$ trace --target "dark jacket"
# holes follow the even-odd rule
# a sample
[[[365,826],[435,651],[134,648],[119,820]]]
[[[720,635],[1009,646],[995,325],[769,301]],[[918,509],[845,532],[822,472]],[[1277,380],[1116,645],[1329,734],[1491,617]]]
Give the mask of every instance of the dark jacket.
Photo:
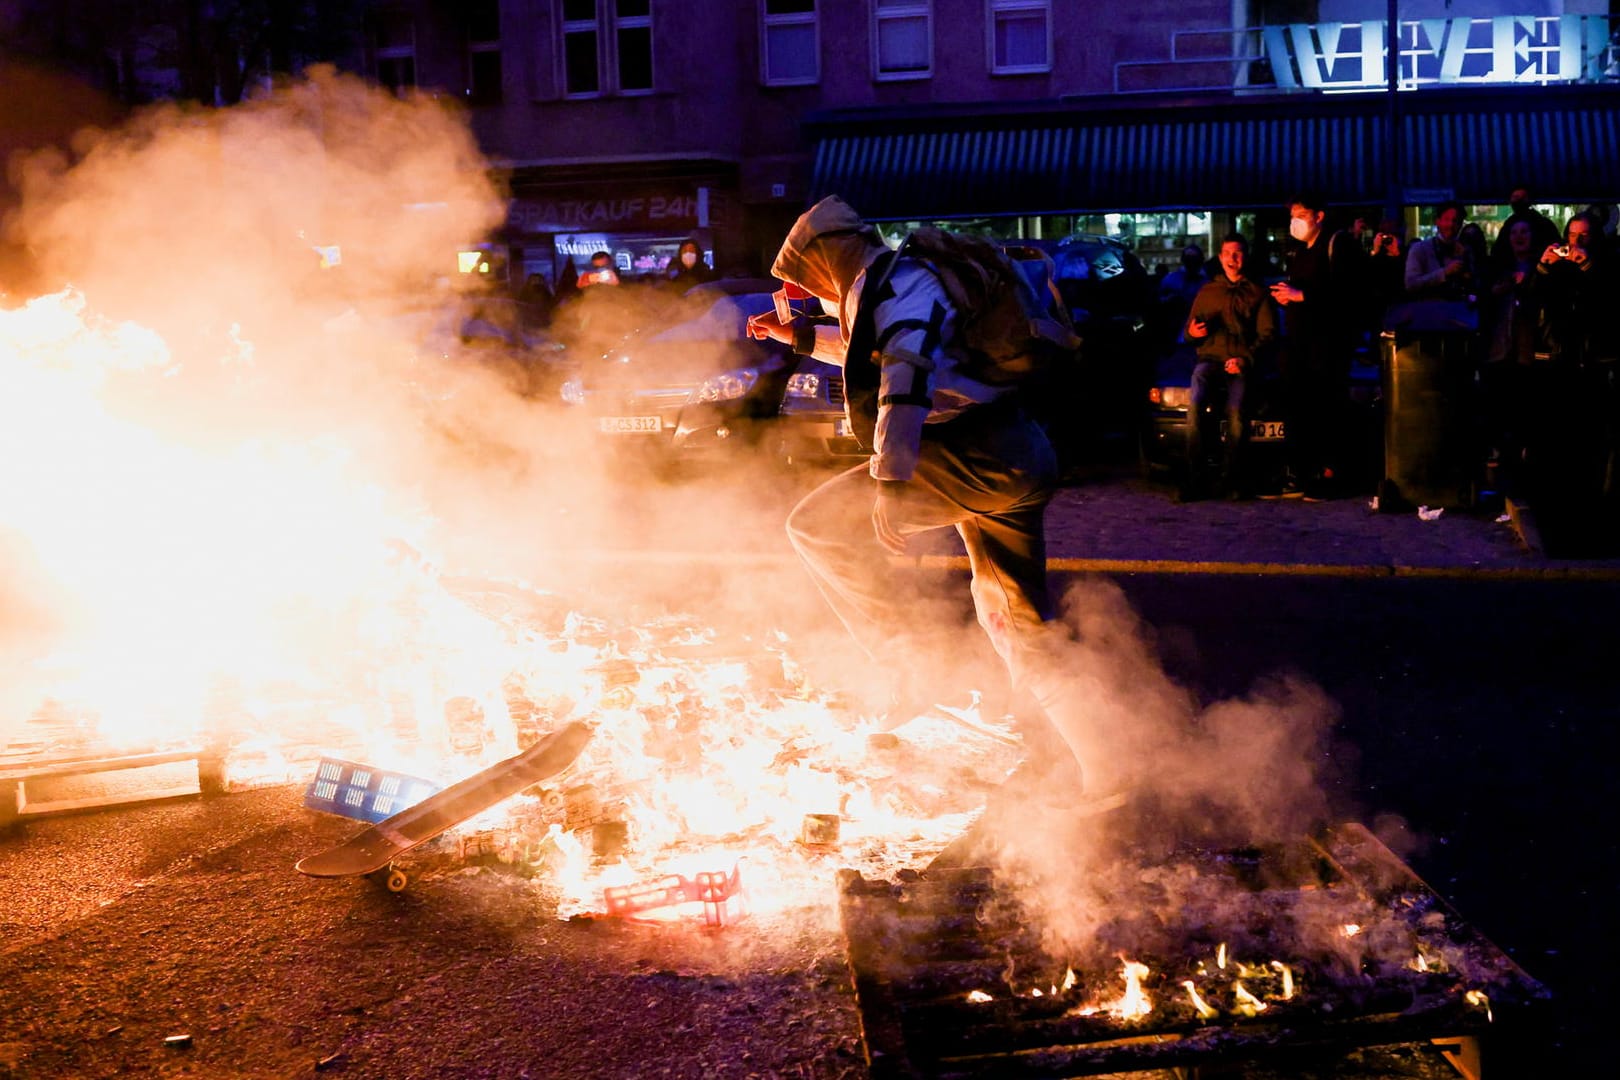
[[[1577,363],[1614,357],[1617,351],[1615,334],[1612,328],[1616,290],[1614,277],[1607,259],[1597,255],[1580,265],[1572,262],[1537,263],[1532,291],[1540,317],[1540,339],[1549,351],[1567,361]]]
[[[1247,277],[1234,282],[1223,274],[1202,286],[1193,301],[1189,319],[1206,323],[1206,335],[1201,338],[1188,337],[1197,344],[1197,354],[1200,359],[1223,363],[1229,357],[1241,358],[1247,371],[1276,336],[1277,321],[1273,304],[1266,289]]]
[[[1351,235],[1342,231],[1329,234],[1324,230],[1313,246],[1291,241],[1285,252],[1288,284],[1304,292],[1304,300],[1288,305],[1283,319],[1285,337],[1297,347],[1348,349],[1353,343],[1349,338],[1362,321],[1356,316],[1363,298],[1365,257]]]

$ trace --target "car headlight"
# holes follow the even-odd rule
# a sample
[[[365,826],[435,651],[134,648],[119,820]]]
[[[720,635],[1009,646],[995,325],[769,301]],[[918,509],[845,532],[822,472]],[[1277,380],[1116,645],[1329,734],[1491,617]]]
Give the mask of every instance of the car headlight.
[[[695,400],[699,403],[711,403],[737,399],[747,394],[757,382],[760,373],[754,368],[743,368],[709,378],[699,387]]]
[[[585,403],[586,396],[582,379],[576,376],[568,379],[563,382],[560,389],[560,397],[563,402],[570,405],[581,405]]]
[[[822,380],[819,374],[812,372],[793,373],[786,383],[785,396],[789,398],[816,399],[821,398]]]
[[[1162,408],[1169,409],[1184,409],[1190,406],[1190,388],[1179,386],[1167,386],[1165,387],[1154,387],[1149,393],[1150,402]]]

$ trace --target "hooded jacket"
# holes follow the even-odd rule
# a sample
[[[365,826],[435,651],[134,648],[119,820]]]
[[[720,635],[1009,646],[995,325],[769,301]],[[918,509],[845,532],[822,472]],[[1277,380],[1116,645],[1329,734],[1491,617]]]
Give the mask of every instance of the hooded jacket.
[[[1192,304],[1189,319],[1206,322],[1206,335],[1193,340],[1197,342],[1196,352],[1199,359],[1221,363],[1233,357],[1243,360],[1246,372],[1252,366],[1258,355],[1276,336],[1276,319],[1269,294],[1260,284],[1246,277],[1233,281],[1224,273],[1202,286]]]
[[[936,276],[920,262],[903,258],[885,282],[881,295],[871,298],[872,334],[870,357],[850,355],[850,345],[861,310],[870,266],[889,251],[874,230],[837,196],[829,196],[801,215],[787,237],[772,266],[773,276],[806,289],[837,315],[837,326],[818,325],[794,344],[798,350],[845,369],[847,387],[873,375],[875,394],[846,393],[845,408],[856,431],[873,428],[871,474],[879,480],[909,481],[917,461],[925,426],[951,419],[976,404],[987,403],[1011,391],[990,386],[964,375],[944,348],[954,335],[956,314]],[[877,415],[863,423],[854,411],[875,398]]]

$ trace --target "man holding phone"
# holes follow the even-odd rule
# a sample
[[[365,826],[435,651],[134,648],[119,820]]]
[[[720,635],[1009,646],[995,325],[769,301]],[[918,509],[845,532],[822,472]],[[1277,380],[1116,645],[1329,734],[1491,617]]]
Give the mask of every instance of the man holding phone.
[[[1181,493],[1182,502],[1201,499],[1210,495],[1207,454],[1203,440],[1202,407],[1213,397],[1223,397],[1226,428],[1222,438],[1222,461],[1217,493],[1232,498],[1251,497],[1242,457],[1248,441],[1245,395],[1248,377],[1277,332],[1274,306],[1265,289],[1244,274],[1248,245],[1242,235],[1234,234],[1223,239],[1218,254],[1222,275],[1204,285],[1195,298],[1184,334],[1197,345],[1197,360],[1191,379],[1187,435],[1188,477]]]

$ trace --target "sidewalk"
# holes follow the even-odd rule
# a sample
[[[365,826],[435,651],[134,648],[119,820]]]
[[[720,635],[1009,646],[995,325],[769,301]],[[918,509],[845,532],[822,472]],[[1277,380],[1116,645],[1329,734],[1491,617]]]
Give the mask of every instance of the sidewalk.
[[[1620,558],[1583,560],[1551,559],[1540,552],[1533,524],[1527,519],[1497,521],[1497,512],[1446,510],[1426,521],[1416,513],[1384,514],[1371,509],[1371,496],[1363,494],[1320,503],[1298,500],[1178,503],[1169,487],[1140,480],[1133,470],[1121,468],[1098,473],[1060,491],[1047,512],[1048,562],[1054,572],[1277,573],[1353,576],[1486,576],[1620,580]],[[937,550],[955,563],[959,551]]]

